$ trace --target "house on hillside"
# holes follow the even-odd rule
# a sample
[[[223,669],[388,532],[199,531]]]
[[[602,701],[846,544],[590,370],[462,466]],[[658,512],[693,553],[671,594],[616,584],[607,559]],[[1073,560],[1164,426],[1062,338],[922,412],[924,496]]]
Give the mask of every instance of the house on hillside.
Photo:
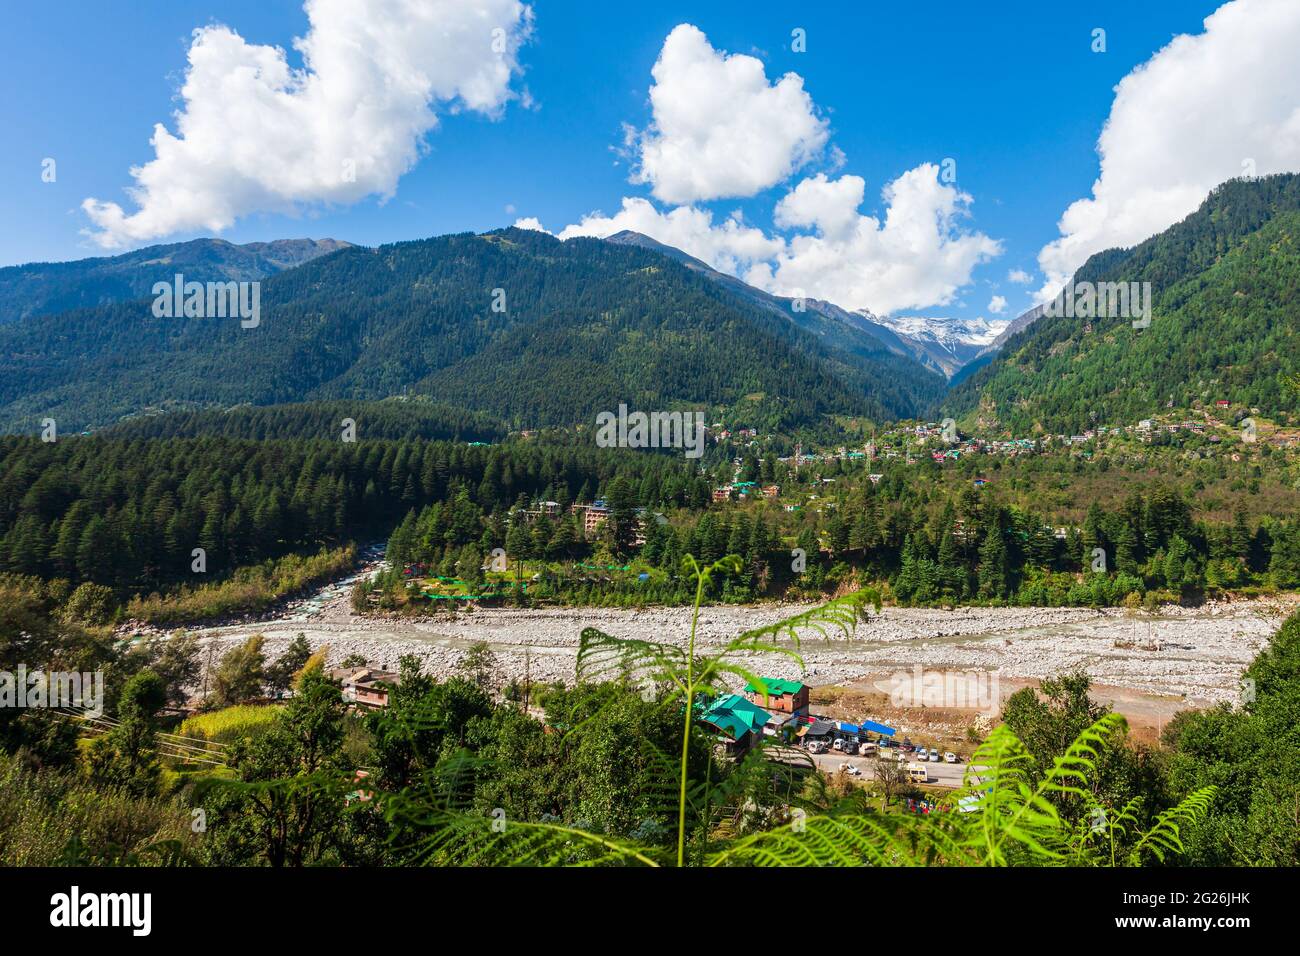
[[[608,518],[611,510],[605,500],[598,499],[583,509],[584,532],[589,536],[595,533],[598,529]]]
[[[389,691],[400,684],[400,674],[368,666],[332,668],[328,673],[329,677],[340,684],[344,701],[360,708],[374,709],[387,707],[389,702]]]
[[[761,706],[770,711],[787,714],[806,714],[809,706],[809,687],[798,681],[764,677],[760,679],[765,687],[761,689],[752,684],[746,684],[745,695],[753,703]]]

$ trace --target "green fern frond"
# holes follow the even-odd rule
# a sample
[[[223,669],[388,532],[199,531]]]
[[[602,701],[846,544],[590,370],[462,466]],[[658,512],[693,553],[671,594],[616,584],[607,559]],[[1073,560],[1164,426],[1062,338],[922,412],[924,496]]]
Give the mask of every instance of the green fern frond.
[[[818,815],[795,818],[792,823],[739,839],[723,850],[711,855],[708,861],[709,866],[911,866],[923,865],[908,834],[913,828],[907,818],[860,815]]]
[[[1053,764],[1044,777],[1040,787],[1043,792],[1066,794],[1081,796],[1083,792],[1080,785],[1086,784],[1091,773],[1095,771],[1097,758],[1102,750],[1111,745],[1112,739],[1125,733],[1127,728],[1125,718],[1117,712],[1108,712],[1081,732],[1062,755],[1054,759]]]
[[[780,645],[740,644],[732,642],[717,655],[701,661],[696,683],[703,686],[715,685],[721,674],[730,674],[741,679],[748,685],[761,688],[765,686],[758,671],[728,658],[730,654],[741,652],[748,654],[761,653],[784,656],[794,661],[802,671],[804,667],[803,658],[796,651]]]
[[[783,638],[798,648],[804,631],[813,631],[823,639],[833,639],[836,634],[844,638],[852,636],[859,622],[867,619],[867,607],[871,606],[878,612],[881,607],[880,593],[873,589],[865,588],[836,598],[817,607],[777,622],[743,632],[729,645],[738,650],[750,645],[766,645]]]
[[[679,647],[638,639],[618,638],[589,626],[581,631],[577,658],[576,675],[579,682],[623,681],[636,684],[648,681],[681,683],[678,674],[686,663],[686,654]]]
[[[1149,851],[1162,863],[1165,859],[1166,854],[1181,854],[1184,850],[1180,837],[1181,827],[1199,821],[1208,813],[1218,790],[1216,786],[1210,785],[1194,791],[1173,807],[1158,814],[1153,825],[1139,840],[1131,852],[1129,859],[1130,865],[1140,865],[1144,853]]]
[[[428,815],[407,849],[409,861],[415,865],[458,866],[602,866],[615,865],[658,866],[653,849],[557,823],[512,821],[499,814],[494,816],[461,812],[438,811]]]

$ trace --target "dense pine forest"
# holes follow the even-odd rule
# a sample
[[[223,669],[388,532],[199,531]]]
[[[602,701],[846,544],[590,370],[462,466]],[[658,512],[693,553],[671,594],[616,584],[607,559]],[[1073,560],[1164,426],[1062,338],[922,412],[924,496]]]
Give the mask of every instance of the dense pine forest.
[[[680,459],[599,450],[586,445],[517,443],[508,447],[425,440],[256,440],[214,437],[157,440],[75,437],[51,443],[13,437],[0,439],[0,524],[6,570],[142,590],[190,578],[191,549],[205,548],[208,573],[218,573],[280,555],[368,536],[384,537],[408,510],[427,503],[471,495],[478,510],[501,515],[517,498],[564,487],[570,497],[593,494],[615,475],[664,474],[660,484],[684,504],[690,495],[707,500],[707,483],[686,473]]]
[[[115,606],[228,581],[277,580],[298,586],[343,570],[353,543],[388,540],[391,574],[380,582],[392,603],[409,595],[400,569],[418,564],[441,577],[478,581],[491,552],[504,549],[517,584],[528,570],[530,601],[588,604],[685,603],[693,593],[678,568],[685,553],[707,561],[737,553],[743,566],[718,578],[709,600],[816,597],[852,583],[884,585],[889,600],[918,604],[1104,605],[1199,600],[1218,593],[1300,587],[1300,523],[1295,520],[1294,470],[1286,455],[1266,453],[1238,462],[1204,460],[1171,486],[1159,465],[1179,460],[1177,449],[1141,445],[1149,462],[1136,466],[1130,449],[1084,459],[1062,452],[1015,459],[950,463],[825,459],[794,473],[792,462],[747,448],[733,465],[731,444],[713,448],[702,465],[670,454],[594,448],[584,432],[555,431],[496,444],[409,436],[413,433],[492,427],[436,407],[384,402],[357,414],[357,435],[388,434],[394,438],[277,438],[297,428],[329,434],[346,404],[143,418],[96,437],[0,439],[0,570],[110,589]],[[608,521],[588,527],[581,509],[600,499],[608,509]],[[321,555],[315,571],[275,562]],[[149,618],[177,620],[137,602],[130,608]]]
[[[398,440],[422,438],[426,439],[490,443],[502,440],[508,434],[503,424],[488,415],[428,401],[396,399],[372,402],[340,401],[264,406],[241,405],[230,409],[207,409],[130,417],[98,434],[117,439],[218,437],[256,440],[310,438],[341,439],[350,427],[357,438]]]

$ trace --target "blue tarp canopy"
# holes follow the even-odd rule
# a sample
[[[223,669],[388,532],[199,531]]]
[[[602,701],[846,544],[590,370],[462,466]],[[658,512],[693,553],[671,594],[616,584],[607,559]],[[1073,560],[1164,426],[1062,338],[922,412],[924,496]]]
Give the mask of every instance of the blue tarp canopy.
[[[874,732],[882,735],[891,737],[896,733],[895,729],[872,721],[863,721],[862,725],[862,729]]]
[[[839,730],[843,733],[856,735],[859,731],[859,726],[843,721],[839,721],[837,724]]]

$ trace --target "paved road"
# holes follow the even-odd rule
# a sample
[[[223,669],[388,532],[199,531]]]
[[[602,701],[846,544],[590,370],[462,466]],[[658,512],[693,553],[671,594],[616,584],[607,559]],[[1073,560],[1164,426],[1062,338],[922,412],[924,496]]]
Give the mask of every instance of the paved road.
[[[861,779],[867,781],[874,779],[874,767],[877,757],[847,756],[837,753],[811,755],[818,768],[824,772],[833,773],[847,762],[857,767],[862,773]],[[928,784],[953,789],[961,786],[966,765],[962,763],[954,764],[927,762],[922,765],[927,769],[929,777]]]

